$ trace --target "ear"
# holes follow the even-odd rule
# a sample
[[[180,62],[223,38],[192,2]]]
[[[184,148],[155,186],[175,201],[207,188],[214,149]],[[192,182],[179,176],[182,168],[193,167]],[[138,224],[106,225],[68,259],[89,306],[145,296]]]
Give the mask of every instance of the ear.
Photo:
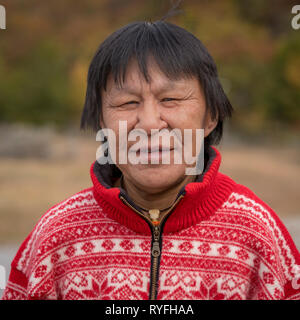
[[[206,119],[205,118],[204,133],[204,137],[206,137],[214,130],[217,125],[218,121],[218,117],[217,117],[213,120],[211,116],[210,112],[207,112]]]
[[[100,127],[101,129],[106,128],[104,121],[103,116],[102,110],[101,109],[99,120]]]

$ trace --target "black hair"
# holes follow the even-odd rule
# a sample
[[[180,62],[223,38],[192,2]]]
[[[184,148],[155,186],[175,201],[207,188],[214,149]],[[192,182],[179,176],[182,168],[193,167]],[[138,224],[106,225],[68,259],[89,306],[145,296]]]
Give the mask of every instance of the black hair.
[[[205,140],[205,147],[219,143],[223,133],[223,120],[227,117],[231,116],[233,109],[219,81],[215,62],[201,41],[188,31],[174,24],[161,20],[154,22],[148,22],[144,21],[131,23],[114,32],[102,42],[94,56],[90,65],[88,73],[86,97],[83,111],[81,119],[81,129],[89,128],[98,131],[100,127],[101,105],[101,89],[106,90],[107,78],[111,74],[118,85],[122,85],[124,81],[127,67],[132,58],[136,59],[140,69],[146,80],[149,81],[149,76],[147,66],[150,57],[153,57],[155,61],[163,73],[170,79],[178,79],[184,77],[196,77],[199,81],[205,97],[207,107],[213,120],[218,119],[216,127]]]

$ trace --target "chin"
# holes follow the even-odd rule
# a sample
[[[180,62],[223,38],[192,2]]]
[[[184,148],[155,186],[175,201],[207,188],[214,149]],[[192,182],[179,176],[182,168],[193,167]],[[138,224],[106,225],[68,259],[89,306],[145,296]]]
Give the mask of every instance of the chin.
[[[185,167],[177,165],[138,165],[128,171],[131,179],[135,181],[135,183],[145,190],[147,189],[150,193],[152,189],[154,193],[165,190],[169,188],[180,180],[184,179],[185,175]]]

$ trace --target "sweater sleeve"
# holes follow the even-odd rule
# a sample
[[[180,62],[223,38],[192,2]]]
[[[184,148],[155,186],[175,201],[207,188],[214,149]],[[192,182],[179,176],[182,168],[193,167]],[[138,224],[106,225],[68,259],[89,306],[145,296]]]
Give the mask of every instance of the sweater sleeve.
[[[28,280],[26,276],[22,272],[18,270],[17,270],[13,265],[10,273],[9,278],[9,279],[4,291],[2,298],[2,300],[27,300],[27,288]]]
[[[51,275],[45,282],[46,274],[45,269],[48,266],[39,264],[40,254],[39,255],[40,248],[37,243],[33,244],[35,240],[30,233],[28,238],[23,242],[11,264],[11,269],[8,281],[1,300],[29,300],[52,299],[57,298],[55,294],[55,288],[54,288]],[[51,265],[49,265],[49,269],[51,269]]]
[[[27,300],[28,298],[27,287],[28,289],[28,281],[29,283],[28,277],[26,274],[26,268],[22,268],[19,264],[20,259],[23,253],[26,246],[32,239],[32,231],[28,236],[23,242],[20,247],[11,264],[11,269],[8,281],[5,288],[2,298],[2,300]]]
[[[286,300],[300,300],[300,254],[292,238],[288,232],[285,226],[280,222],[280,227],[284,235],[289,247],[291,254],[294,263],[291,264],[290,272],[290,276],[287,280],[286,278],[286,283],[284,287],[284,295],[283,299]]]
[[[275,222],[275,225],[273,230],[271,229],[273,236],[271,239],[274,244],[278,244],[274,246],[274,255],[276,262],[271,266],[278,269],[278,276],[282,281],[282,289],[280,294],[275,288],[274,295],[274,299],[285,300],[300,300],[300,254],[290,234],[285,226],[279,218],[272,209],[270,209],[271,215]],[[277,229],[275,227],[276,225]]]
[[[237,185],[237,191],[234,193],[233,202],[226,205],[226,208],[232,210],[241,210],[246,215],[251,218],[251,227],[253,231],[253,237],[251,241],[251,247],[257,260],[256,268],[258,285],[257,286],[258,290],[254,296],[257,300],[300,300],[300,254],[290,234],[284,224],[276,213],[264,202],[260,199],[249,189],[241,185]]]
[[[300,254],[290,234],[285,226],[273,210],[269,208],[269,211],[275,222],[275,226],[277,226],[277,231],[274,226],[273,233],[273,243],[277,243],[277,246],[274,247],[274,254],[277,258],[277,265],[281,271],[280,273],[280,277],[283,281],[283,286],[282,295],[278,294],[278,299],[283,300],[300,300]],[[276,296],[276,289],[275,291],[275,298]]]
[[[295,275],[295,277],[291,280],[293,281],[288,282],[285,287],[285,295],[284,300],[300,300],[300,275],[299,273]]]
[[[52,278],[48,277],[45,284],[46,273],[45,268],[50,268],[49,274],[51,275],[51,264],[47,265],[43,265],[39,263],[41,259],[42,238],[40,233],[36,232],[37,225],[21,245],[11,264],[11,269],[8,281],[1,300],[28,300],[51,299],[56,298],[55,293],[55,289],[53,285]]]
[[[285,281],[284,290],[283,289],[284,295],[281,299],[284,300],[300,300],[300,254],[290,234],[285,226],[276,214],[271,210],[272,215],[281,233],[273,234],[278,239],[279,237],[278,244],[281,244],[277,249],[278,254],[282,263],[281,265]]]

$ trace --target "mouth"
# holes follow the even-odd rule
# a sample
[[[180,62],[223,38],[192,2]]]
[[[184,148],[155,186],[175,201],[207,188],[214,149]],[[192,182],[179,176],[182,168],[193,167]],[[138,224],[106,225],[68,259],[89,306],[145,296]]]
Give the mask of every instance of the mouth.
[[[170,161],[171,160],[163,160],[165,159],[169,159],[169,158],[171,154],[175,149],[174,147],[166,146],[151,146],[153,147],[144,148],[146,147],[139,148],[135,150],[131,150],[139,160],[143,164],[158,164]]]
[[[152,153],[165,152],[169,152],[175,149],[173,147],[165,146],[152,146],[154,147],[146,148],[141,148],[137,150],[137,152],[142,153]]]
[[[155,157],[162,157],[162,156],[170,153],[171,152],[175,149],[174,147],[166,146],[151,146],[153,147],[143,148],[143,147],[131,151],[134,153],[138,156],[145,157],[150,157],[148,158]]]

